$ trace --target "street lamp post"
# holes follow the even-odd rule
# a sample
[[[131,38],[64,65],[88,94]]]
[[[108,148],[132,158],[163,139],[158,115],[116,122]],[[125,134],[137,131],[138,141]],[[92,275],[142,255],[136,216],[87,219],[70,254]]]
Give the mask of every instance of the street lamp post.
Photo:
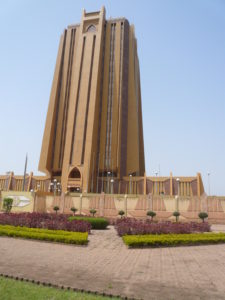
[[[178,186],[178,190],[177,194],[179,197],[180,193],[180,179],[178,178],[176,179]]]
[[[176,210],[179,211],[179,202],[180,188],[180,179],[178,178],[176,179],[178,186],[178,190],[176,198],[177,201],[176,206]]]
[[[130,179],[130,192],[128,193],[132,194],[132,174],[129,175]]]
[[[114,191],[113,187],[114,189],[113,185],[114,183],[114,179],[112,179],[110,180],[111,184],[111,193],[112,195]]]
[[[51,182],[49,185],[49,189],[48,187],[49,192],[51,192],[53,187],[53,183]]]
[[[208,196],[210,196],[210,172],[207,173],[208,177]]]
[[[53,181],[53,187],[54,197],[56,195],[57,185],[57,181],[55,178]]]
[[[61,191],[61,185],[59,181],[57,184],[57,191],[60,195]]]
[[[110,180],[109,177],[111,173],[109,170],[107,173],[107,192],[110,193],[110,189],[109,184],[110,186],[109,181]]]
[[[48,187],[49,192],[53,192],[53,193],[55,197],[58,192],[60,195],[61,191],[61,183],[59,182],[56,181],[58,180],[54,179],[53,182],[52,181],[49,185],[49,189]],[[40,188],[40,185],[37,187]]]
[[[155,193],[157,196],[158,192],[158,184],[157,179],[156,177],[155,186]],[[157,178],[158,173],[156,170],[155,175]]]

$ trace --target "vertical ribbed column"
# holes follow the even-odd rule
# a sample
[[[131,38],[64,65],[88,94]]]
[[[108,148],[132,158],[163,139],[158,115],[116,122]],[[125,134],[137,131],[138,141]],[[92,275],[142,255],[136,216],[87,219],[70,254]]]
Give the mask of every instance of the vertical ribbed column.
[[[84,53],[86,37],[84,35],[83,40],[83,44],[82,49],[81,60],[79,74],[79,78],[77,91],[76,98],[76,104],[74,116],[73,121],[73,128],[72,139],[70,155],[70,164],[72,164],[73,160],[73,156],[75,140],[75,136],[76,124],[78,109],[79,104],[80,92],[81,78],[82,74],[84,57]]]
[[[121,122],[122,120],[121,129],[121,139],[120,143],[121,147],[120,166],[120,176],[121,178],[126,175],[127,157],[127,139],[128,117],[128,83],[129,61],[129,24],[125,19],[124,26],[124,35],[123,56],[123,64],[122,85],[122,95]]]
[[[104,158],[101,157],[100,145],[101,139],[100,141],[101,133],[102,115],[102,111],[103,95],[103,91],[104,73],[104,69],[105,51],[105,47],[106,29],[106,23],[105,21],[104,28],[102,44],[102,51],[101,68],[101,72],[100,91],[100,96],[99,109],[98,119],[99,121],[98,126],[97,149],[96,163],[97,177],[97,181],[96,190],[98,193],[99,187],[99,179],[98,181],[100,166],[101,158],[103,161],[103,166],[104,164]]]
[[[115,55],[114,57],[115,49],[115,30],[116,24],[112,22],[111,27],[110,50],[109,74],[108,95],[107,108],[106,131],[106,135],[105,156],[105,164],[108,170],[111,168],[111,143],[112,123],[112,114],[113,102],[114,82],[114,71]]]
[[[83,137],[82,154],[81,160],[81,164],[85,163],[84,162],[85,151],[86,143],[87,127],[88,117],[89,107],[90,97],[91,85],[92,79],[93,65],[94,55],[95,47],[96,37],[94,34],[93,38],[92,49],[91,56],[91,60],[89,76],[88,88],[87,101],[86,107],[85,120],[84,130]]]
[[[60,100],[61,92],[63,77],[64,58],[65,54],[65,48],[66,42],[67,32],[65,29],[64,35],[63,46],[61,60],[60,64],[59,77],[58,81],[56,97],[55,106],[54,128],[54,130],[52,152],[51,158],[52,156],[51,163],[51,169],[55,168],[54,167],[55,160],[56,146],[56,139],[58,126],[59,112]]]
[[[64,156],[65,140],[67,125],[68,111],[69,105],[69,101],[71,86],[71,81],[73,66],[74,51],[75,37],[76,33],[76,29],[72,29],[71,36],[69,54],[68,66],[67,71],[67,78],[66,87],[64,104],[63,115],[63,121],[61,132],[60,151],[59,168],[62,168],[63,156]]]

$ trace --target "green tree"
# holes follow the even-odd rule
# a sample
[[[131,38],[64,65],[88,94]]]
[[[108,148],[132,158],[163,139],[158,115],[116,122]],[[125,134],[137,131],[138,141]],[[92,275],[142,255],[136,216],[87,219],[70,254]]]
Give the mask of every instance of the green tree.
[[[8,213],[11,211],[13,202],[13,199],[9,197],[7,197],[3,199],[3,208],[7,214]]]
[[[177,223],[180,215],[180,212],[176,211],[173,212],[173,216],[175,216],[176,220]]]
[[[120,210],[118,213],[121,217],[122,218],[125,213],[123,210]]]
[[[153,219],[156,215],[157,214],[153,211],[147,211],[147,216],[150,216],[152,221],[153,221]]]
[[[54,208],[53,208],[57,215],[58,209],[59,211],[59,206],[54,206]]]
[[[208,218],[208,214],[205,212],[200,212],[198,215],[201,220],[202,218],[203,223],[206,217],[207,218]]]
[[[94,209],[90,209],[90,212],[92,215],[94,217],[97,211]]]
[[[77,210],[75,207],[71,207],[71,210],[73,213],[74,216]]]

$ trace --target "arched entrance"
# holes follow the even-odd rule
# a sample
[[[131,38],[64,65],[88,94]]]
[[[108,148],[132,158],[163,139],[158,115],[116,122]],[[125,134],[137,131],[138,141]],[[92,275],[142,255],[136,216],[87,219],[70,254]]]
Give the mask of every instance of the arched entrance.
[[[77,192],[77,193],[81,192],[81,182],[82,182],[81,178],[81,174],[80,170],[76,167],[74,167],[70,172],[68,178],[68,182],[67,187],[68,191],[73,192]]]
[[[81,179],[81,174],[78,168],[76,167],[73,169],[72,169],[69,175],[69,179],[72,178],[70,179],[76,178],[77,179]]]

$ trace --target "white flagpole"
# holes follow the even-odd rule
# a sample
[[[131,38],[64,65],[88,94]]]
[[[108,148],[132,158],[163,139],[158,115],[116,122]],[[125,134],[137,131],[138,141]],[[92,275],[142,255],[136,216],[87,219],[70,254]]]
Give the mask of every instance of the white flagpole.
[[[26,175],[27,165],[28,157],[26,153],[25,165],[24,170],[23,186],[23,192],[25,188],[25,179]]]

